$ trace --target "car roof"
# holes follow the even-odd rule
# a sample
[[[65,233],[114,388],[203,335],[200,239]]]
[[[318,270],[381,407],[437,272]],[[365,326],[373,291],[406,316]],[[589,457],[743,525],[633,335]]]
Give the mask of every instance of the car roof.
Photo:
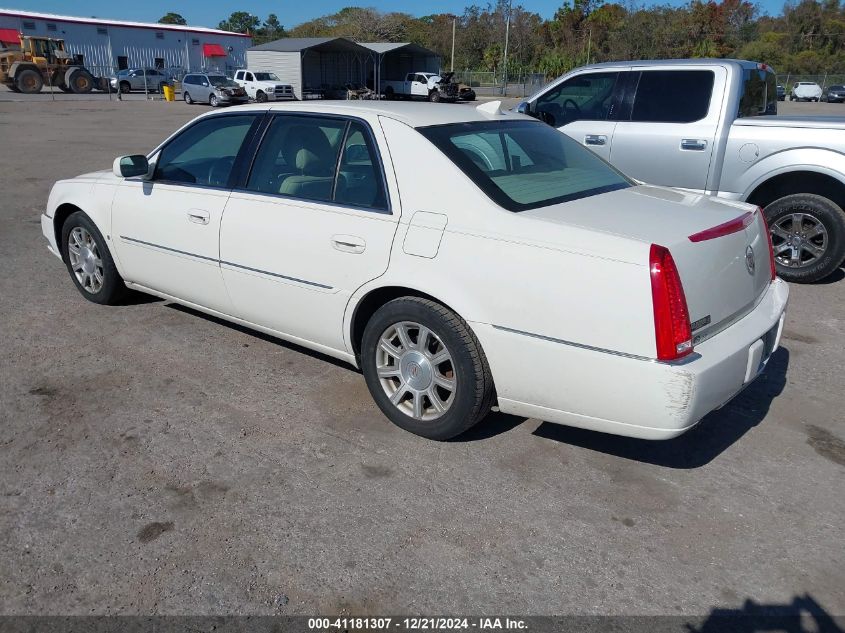
[[[277,112],[296,112],[364,117],[371,116],[383,116],[395,119],[415,128],[427,126],[478,121],[503,120],[515,120],[538,121],[534,118],[511,111],[502,111],[501,115],[481,110],[470,105],[445,103],[376,101],[348,101],[314,100],[278,103],[269,105],[265,104],[257,104],[237,106],[233,109],[240,110],[255,110]],[[481,105],[493,110],[492,101]]]

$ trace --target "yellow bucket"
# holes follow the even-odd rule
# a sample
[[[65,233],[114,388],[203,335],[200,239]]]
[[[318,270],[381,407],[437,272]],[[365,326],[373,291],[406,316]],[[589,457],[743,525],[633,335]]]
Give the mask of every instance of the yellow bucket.
[[[175,91],[173,87],[169,85],[163,85],[163,91],[164,97],[166,101],[175,101]]]

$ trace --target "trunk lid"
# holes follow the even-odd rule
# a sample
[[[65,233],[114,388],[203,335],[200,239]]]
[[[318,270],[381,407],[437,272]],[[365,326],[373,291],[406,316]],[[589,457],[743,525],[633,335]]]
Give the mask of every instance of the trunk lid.
[[[750,205],[717,200],[706,196],[660,187],[639,186],[572,202],[526,211],[522,215],[557,224],[566,224],[616,235],[668,248],[677,266],[688,306],[694,343],[699,343],[725,328],[752,310],[771,281],[768,239],[762,214]],[[648,266],[648,249],[644,249],[643,264]]]

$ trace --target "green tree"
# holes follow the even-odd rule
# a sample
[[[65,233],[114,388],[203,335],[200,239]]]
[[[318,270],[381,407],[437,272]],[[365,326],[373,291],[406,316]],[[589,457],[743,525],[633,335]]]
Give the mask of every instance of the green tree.
[[[231,14],[229,18],[220,22],[218,26],[219,29],[238,33],[251,34],[258,30],[260,22],[259,18],[247,12],[238,11]]]
[[[177,13],[173,12],[169,12],[158,20],[158,23],[164,24],[187,25],[186,19],[181,15]]]

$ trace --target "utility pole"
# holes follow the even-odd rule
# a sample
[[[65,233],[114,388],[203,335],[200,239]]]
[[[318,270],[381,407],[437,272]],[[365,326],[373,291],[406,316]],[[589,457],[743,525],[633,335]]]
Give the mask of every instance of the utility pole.
[[[509,0],[506,21],[506,27],[503,62],[503,76],[502,95],[506,96],[508,71],[507,65],[509,34],[509,29],[511,17],[512,4],[512,0]]]
[[[590,64],[591,44],[591,29],[589,29],[588,32],[588,38],[587,55],[587,59],[586,64],[588,65]]]
[[[454,71],[455,46],[456,17],[453,18],[452,39],[451,53],[450,64],[450,71]]]

